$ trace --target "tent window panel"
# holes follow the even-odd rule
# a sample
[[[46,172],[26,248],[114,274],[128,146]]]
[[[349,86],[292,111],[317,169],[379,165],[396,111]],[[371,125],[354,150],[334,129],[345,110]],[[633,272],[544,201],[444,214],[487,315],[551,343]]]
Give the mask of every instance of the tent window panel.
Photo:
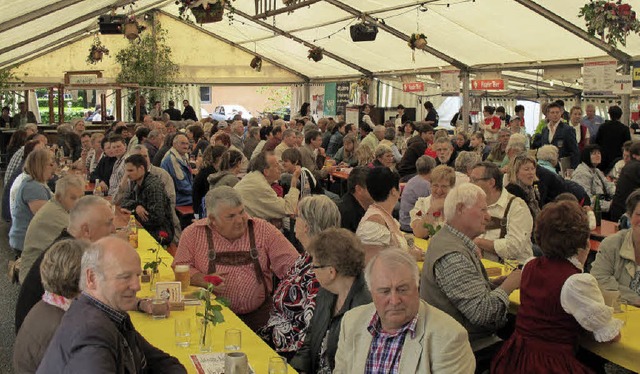
[[[200,99],[201,103],[211,103],[211,87],[209,86],[201,86],[200,89]]]

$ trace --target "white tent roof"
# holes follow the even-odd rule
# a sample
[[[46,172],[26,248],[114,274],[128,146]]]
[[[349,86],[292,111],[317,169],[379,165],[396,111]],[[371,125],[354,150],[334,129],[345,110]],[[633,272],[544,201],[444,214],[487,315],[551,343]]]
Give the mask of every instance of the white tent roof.
[[[477,0],[473,1],[453,0],[297,0],[304,6],[289,12],[277,10],[275,15],[255,18],[256,0],[238,0],[231,3],[237,10],[234,20],[195,26],[225,39],[273,61],[277,65],[298,72],[300,80],[350,78],[365,74],[382,75],[436,72],[454,65],[476,72],[492,70],[518,70],[553,65],[564,66],[580,66],[585,58],[607,56],[607,51],[627,59],[640,57],[640,37],[632,33],[626,44],[613,51],[598,40],[585,40],[582,36],[586,31],[584,20],[577,16],[579,8],[586,0]],[[115,8],[121,15],[128,0],[23,0],[17,8],[14,2],[0,1],[0,68],[16,65],[61,48],[75,41],[88,37],[88,32],[97,30],[97,18]],[[357,22],[363,13],[383,21],[375,41],[354,43],[350,39],[349,26]],[[173,0],[139,0],[133,4],[138,14],[157,8],[169,15],[178,16],[178,9]],[[417,50],[414,63],[405,38],[414,32],[421,32],[427,35],[431,53]],[[325,49],[324,59],[317,63],[307,60],[307,52],[313,45]],[[195,52],[217,53],[202,46]],[[277,0],[278,7],[283,8],[282,2]]]

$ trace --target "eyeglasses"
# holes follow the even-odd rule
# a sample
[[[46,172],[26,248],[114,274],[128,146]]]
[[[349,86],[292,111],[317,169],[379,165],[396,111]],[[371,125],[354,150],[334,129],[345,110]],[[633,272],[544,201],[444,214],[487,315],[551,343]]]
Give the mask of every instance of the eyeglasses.
[[[312,265],[313,270],[314,269],[318,269],[325,268],[330,266],[332,265]]]
[[[470,182],[473,183],[477,183],[479,181],[484,181],[492,179],[493,178],[484,177],[482,178],[470,178]]]

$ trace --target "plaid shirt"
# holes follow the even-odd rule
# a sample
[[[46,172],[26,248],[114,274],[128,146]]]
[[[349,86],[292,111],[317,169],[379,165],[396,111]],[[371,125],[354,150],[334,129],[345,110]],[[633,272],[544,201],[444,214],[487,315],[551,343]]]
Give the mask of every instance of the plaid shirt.
[[[435,278],[438,285],[451,302],[469,321],[475,325],[498,329],[506,323],[509,303],[508,294],[501,288],[493,288],[484,272],[479,273],[477,267],[484,268],[477,254],[477,246],[470,238],[449,225],[442,227],[461,240],[466,248],[471,252],[473,262],[461,253],[455,252],[442,256],[434,265]]]
[[[8,165],[6,171],[4,179],[4,184],[7,185],[9,179],[12,175],[19,167],[23,160],[24,154],[24,145],[16,151],[10,160]]]
[[[415,333],[418,316],[417,315],[400,329],[394,333],[387,333],[382,330],[379,315],[375,312],[367,328],[369,332],[373,337],[370,347],[365,367],[365,374],[376,374],[380,373],[391,374],[395,374],[399,373],[399,365],[403,346],[408,331],[411,335],[411,338],[415,338]]]
[[[121,157],[117,159],[113,167],[109,182],[108,196],[114,197],[117,193],[120,186],[121,181],[125,174],[125,164],[124,162],[128,155],[126,154]]]
[[[105,304],[87,293],[83,292],[82,296],[86,297],[95,307],[106,314],[110,320],[114,322],[119,331],[123,331],[126,325],[129,318],[128,314],[115,309]]]

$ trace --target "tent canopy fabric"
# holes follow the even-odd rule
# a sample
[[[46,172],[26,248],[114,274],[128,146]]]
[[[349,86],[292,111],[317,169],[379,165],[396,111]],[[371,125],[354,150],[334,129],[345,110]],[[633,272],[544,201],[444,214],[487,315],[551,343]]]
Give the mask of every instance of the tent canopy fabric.
[[[200,25],[183,23],[177,19],[178,7],[173,0],[136,0],[132,9],[139,15],[151,10],[159,10],[163,25],[169,30],[178,64],[187,67],[179,79],[186,83],[287,83],[333,79],[346,79],[366,75],[376,76],[429,73],[451,68],[451,61],[472,72],[533,69],[551,65],[566,66],[580,66],[585,58],[606,57],[607,53],[598,40],[585,40],[582,36],[586,30],[584,19],[578,17],[579,8],[588,0],[421,0],[297,0],[310,5],[297,8],[291,12],[281,11],[284,5],[278,0],[276,14],[265,17],[255,17],[257,0],[237,0],[231,3],[236,10],[232,22],[228,17],[229,11],[222,22]],[[98,30],[97,18],[112,11],[122,15],[128,11],[130,0],[22,0],[18,8],[14,2],[0,2],[0,69],[19,65],[35,77],[59,76],[60,71],[96,69],[83,61],[92,39],[90,33]],[[348,27],[359,22],[363,14],[380,22],[376,40],[369,42],[352,42]],[[416,51],[414,60],[406,38],[416,31],[426,34],[431,52]],[[619,45],[617,52],[634,60],[640,57],[640,36],[631,33],[626,46]],[[261,74],[240,68],[249,62],[253,55],[260,55],[267,61]],[[123,44],[124,36],[103,36],[103,41],[114,55]],[[315,46],[325,49],[324,59],[316,63],[307,59],[308,50]],[[567,22],[564,26],[534,10],[541,7]],[[114,66],[97,67],[108,72],[106,76],[113,79]],[[38,63],[36,67],[28,65],[37,59],[44,59],[54,64]],[[56,70],[50,74],[36,69],[47,69],[51,66]],[[536,70],[529,70],[527,74],[536,74]]]

